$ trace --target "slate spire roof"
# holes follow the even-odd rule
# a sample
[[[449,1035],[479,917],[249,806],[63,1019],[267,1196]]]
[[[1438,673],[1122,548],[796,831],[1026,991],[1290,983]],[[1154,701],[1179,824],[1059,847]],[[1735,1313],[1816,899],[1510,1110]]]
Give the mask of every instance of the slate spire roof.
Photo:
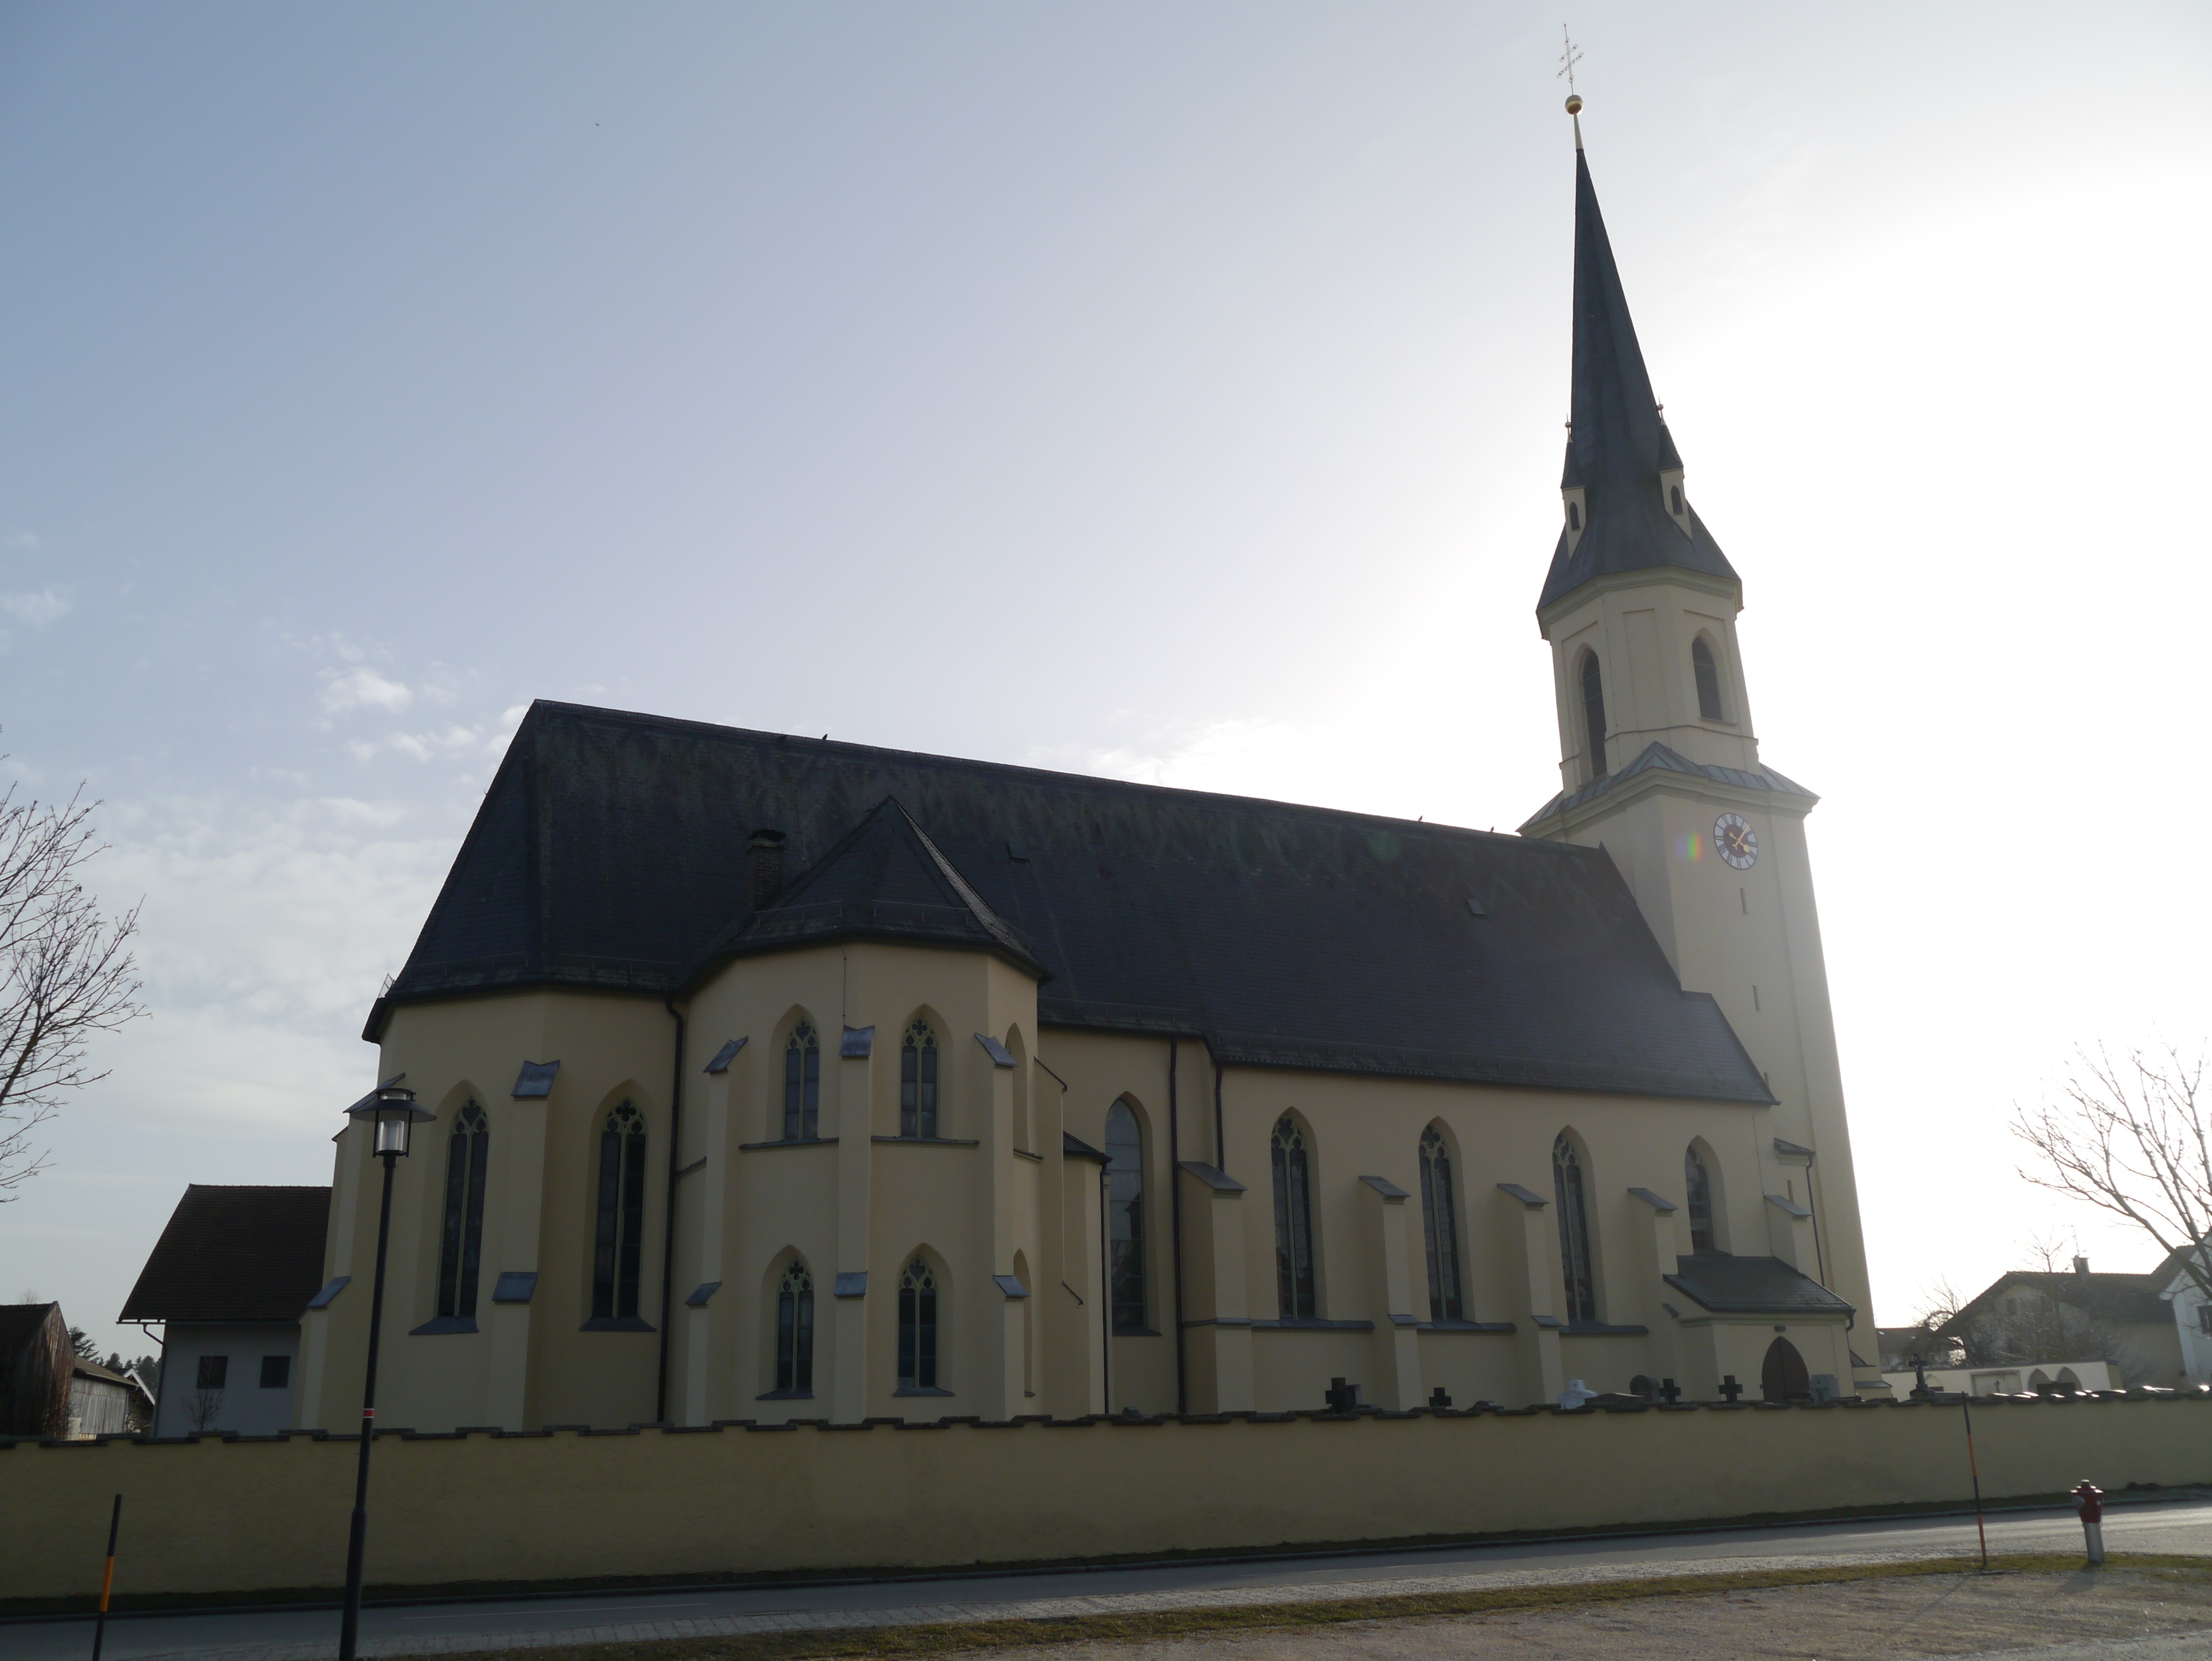
[[[1669,565],[1736,581],[1737,575],[1692,508],[1687,534],[1668,513],[1662,493],[1660,473],[1683,466],[1655,399],[1583,151],[1577,149],[1571,421],[1561,486],[1586,491],[1586,527],[1569,554],[1570,535],[1564,528],[1539,602],[1539,611],[1596,576]]]
[[[708,951],[690,977],[695,983],[730,958],[852,938],[909,940],[937,946],[966,946],[996,952],[1042,979],[1049,976],[1024,942],[980,896],[896,800],[887,795],[813,866],[764,906],[727,931]]]
[[[1767,1104],[1772,1097],[1713,999],[1683,990],[1604,850],[1364,815],[542,702],[521,722],[403,970],[371,1013],[364,1036],[377,1042],[392,1008],[415,1001],[550,986],[666,996],[722,954],[767,948],[773,929],[815,928],[808,906],[836,907],[835,928],[882,929],[1036,960],[1051,972],[1037,994],[1045,1026],[1201,1038],[1223,1063]],[[757,827],[780,829],[799,879],[757,915],[750,901],[745,845]]]

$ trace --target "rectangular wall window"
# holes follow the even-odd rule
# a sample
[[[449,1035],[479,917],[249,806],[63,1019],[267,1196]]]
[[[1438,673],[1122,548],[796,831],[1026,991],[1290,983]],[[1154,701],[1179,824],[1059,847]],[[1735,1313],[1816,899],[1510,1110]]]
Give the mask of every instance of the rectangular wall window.
[[[291,1357],[285,1354],[262,1356],[260,1366],[260,1389],[284,1389],[289,1387]]]
[[[202,1390],[222,1390],[227,1385],[228,1355],[202,1355],[198,1360],[197,1387]]]

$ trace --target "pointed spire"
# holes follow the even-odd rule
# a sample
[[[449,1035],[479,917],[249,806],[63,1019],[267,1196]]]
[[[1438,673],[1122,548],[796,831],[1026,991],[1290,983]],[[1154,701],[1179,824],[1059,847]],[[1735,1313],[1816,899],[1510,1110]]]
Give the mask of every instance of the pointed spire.
[[[1676,566],[1736,581],[1736,575],[1686,501],[1674,512],[1682,463],[1659,411],[1592,182],[1579,129],[1579,97],[1568,101],[1576,125],[1576,209],[1571,434],[1562,479],[1562,490],[1582,492],[1573,516],[1586,521],[1563,532],[1538,609],[1595,576],[1651,567]]]

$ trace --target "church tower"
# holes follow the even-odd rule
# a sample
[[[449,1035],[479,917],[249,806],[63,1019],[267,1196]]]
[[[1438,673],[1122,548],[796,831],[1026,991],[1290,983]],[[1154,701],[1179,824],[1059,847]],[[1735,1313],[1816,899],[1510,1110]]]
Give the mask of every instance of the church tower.
[[[1771,1250],[1842,1295],[1856,1311],[1852,1348],[1860,1389],[1879,1384],[1878,1354],[1841,1083],[1803,824],[1818,798],[1763,763],[1736,638],[1742,582],[1690,502],[1682,460],[1651,387],[1583,153],[1575,98],[1577,175],[1571,429],[1561,484],[1563,526],[1536,611],[1553,655],[1563,788],[1522,830],[1523,836],[1604,848],[1621,873],[1686,991],[1712,995],[1766,1080],[1775,1104],[1756,1110],[1746,1153],[1758,1160]]]

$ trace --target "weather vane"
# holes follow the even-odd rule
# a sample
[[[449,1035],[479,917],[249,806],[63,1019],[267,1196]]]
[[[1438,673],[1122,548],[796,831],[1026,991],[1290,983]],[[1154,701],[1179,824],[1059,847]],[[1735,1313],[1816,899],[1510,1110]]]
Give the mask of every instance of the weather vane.
[[[1564,77],[1569,81],[1571,95],[1576,94],[1575,70],[1584,55],[1574,46],[1566,26],[1563,23],[1562,28],[1564,49],[1559,59],[1561,66],[1554,79]]]

